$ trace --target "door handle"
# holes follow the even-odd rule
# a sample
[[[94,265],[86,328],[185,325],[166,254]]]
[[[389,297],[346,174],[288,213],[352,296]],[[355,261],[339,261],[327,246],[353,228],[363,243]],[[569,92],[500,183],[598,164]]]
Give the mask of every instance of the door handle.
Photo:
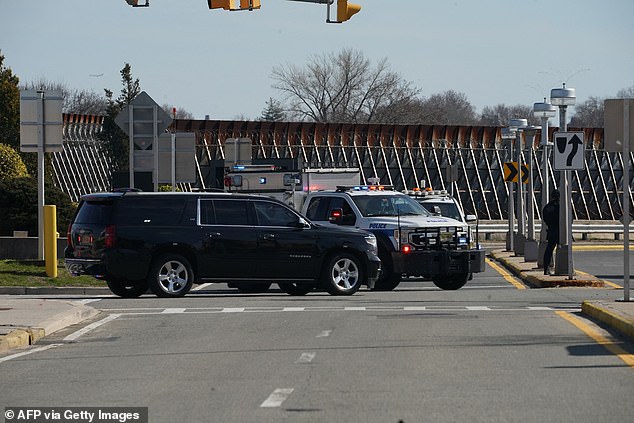
[[[263,240],[274,240],[275,238],[275,234],[269,233],[268,234],[264,234],[262,237]]]
[[[208,233],[207,237],[210,239],[217,239],[221,238],[222,234],[218,232],[214,232],[212,233]]]

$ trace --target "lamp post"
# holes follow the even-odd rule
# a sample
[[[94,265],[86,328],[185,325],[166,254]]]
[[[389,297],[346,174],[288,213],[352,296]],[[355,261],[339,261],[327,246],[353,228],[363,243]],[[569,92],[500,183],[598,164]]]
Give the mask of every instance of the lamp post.
[[[506,251],[514,251],[514,215],[513,192],[513,182],[509,181],[508,180],[507,185],[508,198],[507,202],[508,208],[508,231],[506,241]],[[508,143],[508,160],[512,162],[513,152],[513,141],[516,135],[516,131],[508,127],[506,127],[501,129],[501,137],[504,143]]]
[[[516,212],[518,225],[517,236],[515,242],[515,256],[524,255],[525,231],[526,226],[525,211],[523,197],[522,168],[522,155],[521,134],[522,130],[528,126],[527,119],[510,119],[509,124],[510,131],[515,131],[515,138],[517,159],[516,157],[518,175],[516,205]]]
[[[541,129],[539,126],[534,126],[530,125],[523,129],[525,140],[526,151],[528,156],[527,160],[529,172],[529,176],[527,188],[526,204],[527,216],[528,220],[527,225],[526,239],[524,247],[524,253],[525,261],[536,261],[538,257],[538,247],[535,238],[534,212],[533,195],[534,191],[533,176],[533,151],[534,139],[537,131]]]
[[[574,273],[572,255],[571,218],[571,189],[570,184],[571,174],[571,170],[564,170],[559,173],[560,182],[559,186],[560,194],[559,239],[559,244],[556,251],[555,270],[555,275],[568,275],[569,279],[573,279]],[[562,88],[555,88],[551,89],[551,103],[559,108],[559,131],[567,132],[566,114],[568,106],[573,106],[576,102],[576,92],[574,88],[568,88],[567,88],[564,82]]]
[[[533,109],[534,117],[539,118],[541,122],[541,140],[540,145],[542,148],[542,181],[540,209],[541,211],[549,201],[550,185],[550,179],[548,155],[548,149],[553,144],[548,142],[548,138],[549,118],[554,118],[557,112],[556,107],[551,104],[546,102],[546,97],[543,103],[534,103]],[[542,222],[540,231],[537,264],[538,268],[543,268],[543,258],[547,243],[546,236],[546,225]]]

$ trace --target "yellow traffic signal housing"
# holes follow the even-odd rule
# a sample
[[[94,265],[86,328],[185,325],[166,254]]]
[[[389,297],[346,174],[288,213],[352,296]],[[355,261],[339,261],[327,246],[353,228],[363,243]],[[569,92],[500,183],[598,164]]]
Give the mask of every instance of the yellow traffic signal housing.
[[[354,14],[358,13],[361,9],[360,5],[350,3],[346,0],[337,0],[337,22],[343,22],[349,20]]]
[[[247,10],[260,9],[261,5],[261,0],[239,0],[239,7],[237,4],[237,0],[208,0],[209,9],[214,9],[221,8],[225,10],[229,10],[233,11],[240,10]]]
[[[214,9],[221,8],[227,10],[231,10],[234,0],[208,0],[208,3],[209,9]]]

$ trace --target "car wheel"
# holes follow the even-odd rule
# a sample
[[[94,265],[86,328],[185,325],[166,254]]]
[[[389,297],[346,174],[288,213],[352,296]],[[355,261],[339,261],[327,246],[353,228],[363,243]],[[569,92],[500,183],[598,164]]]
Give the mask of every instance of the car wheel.
[[[270,283],[245,282],[240,282],[238,283],[232,283],[230,287],[237,288],[239,292],[244,293],[263,293],[267,292],[272,284]]]
[[[325,289],[332,295],[351,295],[358,291],[363,281],[363,271],[358,258],[350,254],[342,253],[334,256],[328,261],[323,275],[323,279],[322,283]]]
[[[436,286],[444,290],[455,290],[459,289],[464,286],[467,282],[469,278],[469,273],[461,274],[442,276],[433,278],[433,281]]]
[[[114,279],[107,279],[106,282],[108,286],[112,293],[120,297],[125,298],[137,298],[143,294],[148,290],[148,286],[146,281],[129,281]]]
[[[191,288],[194,279],[193,271],[189,263],[184,257],[174,254],[166,254],[159,257],[153,261],[148,277],[148,284],[153,293],[159,297],[181,297],[188,293]]]
[[[278,285],[281,291],[292,296],[302,296],[314,290],[315,286],[314,284],[308,283],[303,284],[294,282],[278,282]]]
[[[392,264],[391,259],[387,259],[386,256],[380,255],[380,257],[382,264],[382,268],[381,273],[374,286],[373,291],[389,291],[394,290],[400,283],[402,278],[402,274],[394,273]]]

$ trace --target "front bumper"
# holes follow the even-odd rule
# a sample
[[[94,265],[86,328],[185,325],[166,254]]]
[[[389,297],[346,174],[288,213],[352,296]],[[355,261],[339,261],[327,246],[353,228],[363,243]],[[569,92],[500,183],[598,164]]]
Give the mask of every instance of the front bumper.
[[[392,252],[392,259],[394,266],[394,271],[400,273],[412,276],[432,277],[442,275],[479,273],[485,271],[485,250],[481,249],[475,249],[473,250],[431,251],[412,251],[406,254],[399,252]]]
[[[373,289],[377,280],[379,279],[382,270],[381,266],[381,262],[376,256],[372,259],[368,260],[366,265],[367,279],[367,283],[368,289]]]

